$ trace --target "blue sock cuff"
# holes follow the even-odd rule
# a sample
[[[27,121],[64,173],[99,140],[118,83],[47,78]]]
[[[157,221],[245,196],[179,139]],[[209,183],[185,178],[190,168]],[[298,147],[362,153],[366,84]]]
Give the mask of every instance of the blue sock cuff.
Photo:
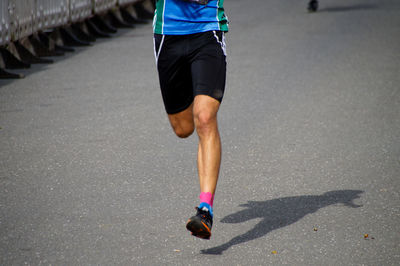
[[[208,203],[202,202],[201,202],[198,208],[201,209],[204,207],[206,207],[209,211],[210,214],[213,218],[213,212],[212,208]]]

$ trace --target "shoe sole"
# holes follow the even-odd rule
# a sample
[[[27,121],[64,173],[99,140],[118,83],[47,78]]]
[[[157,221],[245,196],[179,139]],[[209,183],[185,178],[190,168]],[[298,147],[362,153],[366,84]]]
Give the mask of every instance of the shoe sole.
[[[186,226],[187,230],[191,231],[192,235],[199,238],[209,240],[211,236],[211,231],[207,225],[201,221],[196,219],[189,219]]]

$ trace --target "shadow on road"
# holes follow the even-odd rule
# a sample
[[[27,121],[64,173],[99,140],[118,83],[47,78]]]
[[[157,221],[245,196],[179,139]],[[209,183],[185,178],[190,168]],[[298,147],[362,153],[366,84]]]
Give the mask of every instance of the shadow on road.
[[[250,201],[246,204],[239,205],[247,209],[228,215],[221,220],[222,223],[241,223],[258,218],[263,218],[254,228],[243,234],[235,237],[225,244],[208,249],[202,250],[201,253],[218,255],[233,246],[262,237],[272,231],[292,224],[298,221],[308,214],[314,213],[320,209],[335,204],[342,204],[348,207],[355,208],[362,207],[352,201],[359,198],[363,191],[357,190],[340,190],[327,192],[321,195],[311,195],[288,197],[264,201]]]
[[[322,8],[317,12],[344,12],[351,11],[366,10],[377,9],[378,7],[377,5],[369,4],[358,4],[360,5],[348,6],[342,6],[332,7]]]

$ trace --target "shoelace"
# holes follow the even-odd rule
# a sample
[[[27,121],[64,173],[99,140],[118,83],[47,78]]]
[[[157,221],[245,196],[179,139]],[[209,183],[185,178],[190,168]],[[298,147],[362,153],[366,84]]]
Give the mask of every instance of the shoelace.
[[[202,219],[206,220],[206,222],[211,224],[212,223],[211,216],[208,211],[207,209],[207,211],[203,210],[205,208],[201,209],[197,208],[198,214],[196,215],[199,215]]]

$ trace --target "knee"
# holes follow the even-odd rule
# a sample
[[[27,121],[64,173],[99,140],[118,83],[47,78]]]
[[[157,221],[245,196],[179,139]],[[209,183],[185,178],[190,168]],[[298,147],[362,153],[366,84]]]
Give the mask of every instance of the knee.
[[[191,128],[175,127],[173,128],[176,135],[180,138],[186,138],[193,134],[194,129],[193,127]]]
[[[197,114],[195,114],[194,118],[196,129],[199,135],[204,135],[209,133],[215,128],[216,122],[216,115],[212,115],[211,113],[207,112],[200,112]]]

